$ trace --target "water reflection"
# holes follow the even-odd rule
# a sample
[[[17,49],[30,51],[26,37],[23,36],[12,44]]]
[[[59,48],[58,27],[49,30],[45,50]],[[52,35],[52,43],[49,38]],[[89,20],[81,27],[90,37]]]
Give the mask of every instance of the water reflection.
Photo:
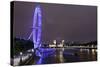
[[[47,64],[60,63],[74,62],[88,61],[96,61],[97,59],[97,49],[71,49],[57,48],[51,49],[53,48],[49,48],[47,52],[46,50],[48,49],[44,49],[44,51],[42,57],[34,64]]]

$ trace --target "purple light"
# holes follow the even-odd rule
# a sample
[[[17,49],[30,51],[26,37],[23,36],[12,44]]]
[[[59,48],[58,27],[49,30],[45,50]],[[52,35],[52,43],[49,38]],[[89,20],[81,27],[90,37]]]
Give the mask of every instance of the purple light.
[[[33,43],[34,43],[34,49],[36,49],[36,52],[35,53],[37,56],[41,56],[40,50],[41,51],[41,48],[40,47],[41,47],[41,30],[42,30],[41,28],[42,28],[42,15],[41,15],[41,9],[39,5],[35,7],[34,16],[33,16],[33,26],[32,27],[33,28],[32,31],[29,37],[28,37],[28,41],[31,37],[32,36],[32,39],[33,39]],[[37,49],[37,48],[39,48]],[[33,36],[32,35],[33,35]]]
[[[41,45],[41,32],[42,20],[41,10],[40,6],[36,6],[33,18],[33,36],[34,48],[39,48]]]

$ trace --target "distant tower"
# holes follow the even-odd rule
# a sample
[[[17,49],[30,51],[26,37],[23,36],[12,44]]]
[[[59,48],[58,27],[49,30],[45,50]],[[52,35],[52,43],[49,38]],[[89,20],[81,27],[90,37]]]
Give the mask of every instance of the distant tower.
[[[62,44],[64,45],[65,40],[62,40]]]
[[[57,44],[56,40],[53,40],[53,44],[56,45]]]

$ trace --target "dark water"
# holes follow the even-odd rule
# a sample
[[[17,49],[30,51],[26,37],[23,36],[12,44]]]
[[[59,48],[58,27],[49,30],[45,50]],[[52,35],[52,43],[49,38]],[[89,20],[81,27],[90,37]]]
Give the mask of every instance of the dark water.
[[[63,63],[76,62],[89,61],[96,61],[97,59],[97,50],[95,49],[71,49],[57,48],[51,48],[47,49],[43,49],[44,51],[42,54],[41,58],[36,61],[35,64],[48,64],[59,63]]]

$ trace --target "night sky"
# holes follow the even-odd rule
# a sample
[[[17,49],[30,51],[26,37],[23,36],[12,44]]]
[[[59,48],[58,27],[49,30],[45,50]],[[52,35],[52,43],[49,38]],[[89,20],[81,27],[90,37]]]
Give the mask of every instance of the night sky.
[[[31,30],[33,20],[34,10],[36,6],[36,5],[40,5],[41,6],[42,16],[42,36],[41,38],[43,43],[49,43],[53,41],[55,39],[59,41],[63,39],[69,41],[86,41],[97,40],[97,7],[95,6],[86,6],[74,5],[70,5],[54,4],[40,3],[24,2],[14,2],[14,20],[13,29],[14,37],[18,37],[27,39],[32,31],[32,28]]]

